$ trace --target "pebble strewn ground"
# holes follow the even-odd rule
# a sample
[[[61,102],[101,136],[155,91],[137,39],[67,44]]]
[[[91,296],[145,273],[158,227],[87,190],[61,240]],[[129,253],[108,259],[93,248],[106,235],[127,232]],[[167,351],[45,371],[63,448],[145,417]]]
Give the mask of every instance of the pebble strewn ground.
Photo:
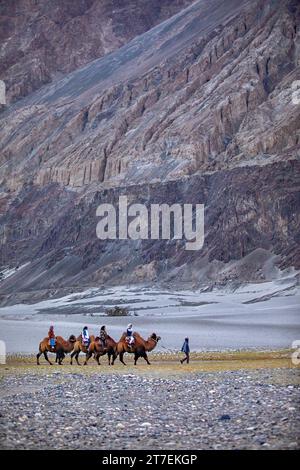
[[[187,449],[251,448],[273,449],[300,448],[299,386],[295,384],[300,371],[293,369],[265,369],[259,370],[193,374],[172,378],[144,376],[129,374],[86,375],[81,373],[64,374],[60,372],[53,372],[42,375],[32,373],[25,375],[9,375],[1,380],[0,419],[0,432],[1,448],[6,449]]]

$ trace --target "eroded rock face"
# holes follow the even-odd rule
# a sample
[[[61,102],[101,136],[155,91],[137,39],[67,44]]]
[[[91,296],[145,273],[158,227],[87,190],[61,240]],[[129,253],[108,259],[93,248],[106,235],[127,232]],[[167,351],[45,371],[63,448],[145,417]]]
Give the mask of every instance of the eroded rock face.
[[[11,102],[32,92],[44,84],[51,82],[54,78],[75,70],[91,61],[117,49],[134,37],[141,34],[165,19],[175,14],[181,9],[190,4],[192,0],[129,0],[125,2],[121,0],[82,0],[78,1],[70,0],[11,0],[6,2],[1,2],[0,9],[0,36],[1,40],[0,59],[0,78],[6,82],[7,88],[7,101]]]
[[[276,262],[283,268],[290,266],[299,267],[299,140],[300,106],[293,99],[293,82],[299,78],[299,4],[293,1],[199,0],[173,17],[133,40],[118,50],[41,89],[6,109],[0,120],[1,157],[0,182],[2,190],[0,238],[3,264],[13,266],[31,261],[29,265],[1,284],[4,297],[19,291],[70,289],[107,283],[159,281],[201,284],[237,280],[259,280],[264,276],[262,267],[250,274],[248,257],[259,250],[276,255]],[[201,252],[188,253],[179,241],[100,242],[96,237],[96,208],[100,201],[116,202],[120,193],[129,193],[136,202],[183,202],[204,203],[207,208],[205,245]]]
[[[114,185],[179,178],[200,171],[211,171],[245,164],[264,163],[283,158],[294,158],[298,155],[300,107],[292,101],[292,85],[299,73],[299,8],[292,8],[291,2],[239,2],[231,0],[224,5],[218,0],[212,10],[212,3],[202,0],[110,55],[93,63],[11,107],[3,115],[0,136],[2,144],[1,172],[3,184],[14,190],[30,180],[35,184],[42,185],[54,182],[74,188],[83,188],[93,183]]]
[[[24,188],[1,218],[3,263],[22,266],[31,259],[29,264],[1,283],[0,300],[4,304],[28,298],[29,292],[36,300],[55,292],[59,295],[93,286],[108,284],[159,282],[180,287],[223,285],[234,282],[265,281],[270,279],[265,269],[270,260],[282,269],[291,266],[300,269],[299,234],[300,210],[299,185],[300,163],[292,160],[262,167],[256,166],[232,169],[170,182],[97,191],[84,196],[68,191],[55,184],[47,187]],[[96,209],[100,203],[110,202],[116,205],[121,194],[127,194],[130,203],[137,202],[147,205],[154,203],[203,203],[205,207],[205,243],[201,251],[186,251],[184,240],[99,240],[96,236]]]

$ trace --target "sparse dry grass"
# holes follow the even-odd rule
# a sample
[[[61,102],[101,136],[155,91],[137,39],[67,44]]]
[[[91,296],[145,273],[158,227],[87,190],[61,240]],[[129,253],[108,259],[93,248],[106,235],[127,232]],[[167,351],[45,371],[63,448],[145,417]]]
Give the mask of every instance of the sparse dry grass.
[[[60,372],[64,374],[77,373],[90,375],[95,373],[108,374],[112,373],[121,374],[136,374],[141,375],[166,377],[206,372],[217,372],[235,370],[246,370],[284,368],[295,368],[291,361],[291,350],[278,350],[276,351],[247,351],[225,352],[214,352],[192,353],[190,364],[180,365],[179,359],[184,356],[179,353],[152,353],[148,355],[152,364],[150,367],[140,358],[137,366],[133,366],[133,357],[127,354],[125,358],[128,367],[123,366],[118,359],[113,367],[108,366],[106,357],[102,358],[100,367],[95,364],[94,360],[90,360],[88,366],[78,366],[74,364],[70,366],[68,356],[64,361],[64,365],[60,366],[56,365],[50,366],[41,358],[41,365],[37,367],[35,356],[24,356],[12,355],[8,357],[6,365],[0,366],[0,378],[8,375],[32,373],[37,374],[50,374]],[[82,365],[84,360],[83,354],[80,359]],[[52,362],[55,357],[52,355]]]

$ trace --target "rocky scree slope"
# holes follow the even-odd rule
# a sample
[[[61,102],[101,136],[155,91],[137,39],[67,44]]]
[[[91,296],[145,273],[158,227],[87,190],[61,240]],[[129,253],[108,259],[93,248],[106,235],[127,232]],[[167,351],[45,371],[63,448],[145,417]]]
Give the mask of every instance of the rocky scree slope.
[[[170,17],[192,2],[192,0],[128,0],[49,0],[11,0],[0,2],[0,77],[5,81],[7,88],[7,101],[11,103],[50,82],[86,64],[92,60],[103,56],[119,48],[136,36],[141,34],[157,24]]]
[[[61,289],[78,289],[85,285],[120,282],[177,282],[192,285],[267,279],[265,264],[275,263],[282,268],[299,267],[299,139],[300,107],[292,101],[293,82],[299,78],[299,4],[292,1],[240,1],[200,0],[111,54],[96,60],[62,79],[44,87],[5,110],[0,121],[1,157],[1,264],[14,266],[32,262],[2,283],[3,303],[15,296],[32,296],[35,291],[57,292]],[[138,202],[205,202],[206,241],[202,251],[191,253],[183,249],[182,242],[120,241],[105,243],[95,237],[97,203],[116,201],[120,194],[127,194]],[[249,263],[258,267],[248,270]]]

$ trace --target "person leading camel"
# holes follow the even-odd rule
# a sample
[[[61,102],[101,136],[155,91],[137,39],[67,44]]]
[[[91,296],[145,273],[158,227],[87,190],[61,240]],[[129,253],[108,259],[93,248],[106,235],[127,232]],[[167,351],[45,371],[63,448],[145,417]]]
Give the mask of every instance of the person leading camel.
[[[180,361],[182,365],[186,360],[187,364],[189,364],[189,358],[190,350],[189,343],[189,339],[187,336],[184,341],[183,345],[181,349],[181,351],[185,353],[185,357],[181,360]]]

